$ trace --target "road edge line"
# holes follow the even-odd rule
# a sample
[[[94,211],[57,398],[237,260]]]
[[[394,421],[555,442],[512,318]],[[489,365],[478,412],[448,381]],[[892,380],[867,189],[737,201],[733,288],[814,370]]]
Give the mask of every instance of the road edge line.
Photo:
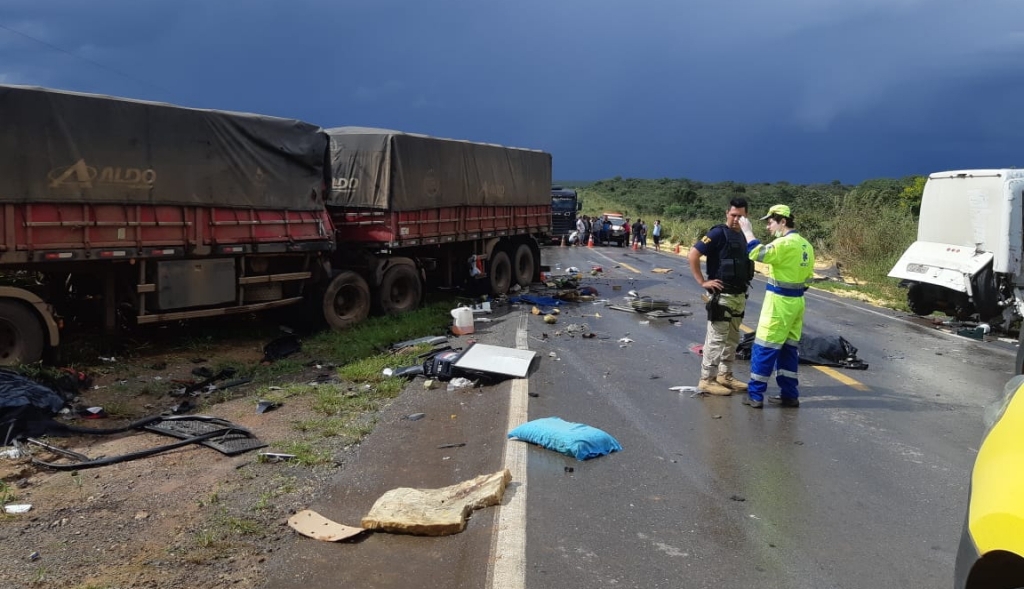
[[[499,506],[495,521],[496,532],[493,537],[490,562],[494,565],[489,568],[486,586],[491,589],[522,589],[525,585],[525,536],[527,481],[527,444],[519,442],[513,443],[506,436],[503,461],[504,467],[510,470],[513,492],[505,494],[505,501]],[[529,378],[517,378],[511,383],[506,433],[528,420]],[[528,349],[527,321],[529,317],[525,310],[521,312],[516,333],[516,349]]]

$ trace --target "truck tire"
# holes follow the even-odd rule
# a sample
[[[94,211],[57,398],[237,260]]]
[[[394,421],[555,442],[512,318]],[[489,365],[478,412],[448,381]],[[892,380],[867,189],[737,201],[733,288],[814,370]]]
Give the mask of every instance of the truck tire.
[[[379,292],[379,303],[381,311],[386,314],[393,315],[416,309],[420,304],[422,297],[422,285],[415,267],[407,264],[399,264],[388,269],[381,280]]]
[[[45,336],[42,324],[32,311],[25,305],[13,300],[0,300],[0,366],[14,366],[36,362],[42,358]]]
[[[908,307],[913,314],[921,316],[928,316],[935,312],[936,308],[933,302],[927,299],[927,295],[922,284],[918,283],[909,285],[907,297]]]
[[[517,247],[514,257],[514,270],[516,283],[523,287],[531,285],[535,274],[536,264],[533,251],[529,244],[523,243]]]
[[[512,282],[512,266],[508,254],[504,251],[497,250],[491,256],[488,272],[491,291],[491,295],[498,296],[506,294]]]
[[[323,316],[330,327],[336,330],[343,330],[363,320],[368,316],[370,308],[370,289],[363,277],[353,271],[344,271],[333,278],[324,292],[322,303]]]

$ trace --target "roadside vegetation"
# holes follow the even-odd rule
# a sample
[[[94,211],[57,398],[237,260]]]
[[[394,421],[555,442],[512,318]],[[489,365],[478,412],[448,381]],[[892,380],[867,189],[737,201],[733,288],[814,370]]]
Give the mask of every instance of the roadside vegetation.
[[[651,226],[656,218],[661,220],[669,247],[689,247],[709,228],[722,221],[731,198],[744,197],[750,204],[749,214],[756,219],[773,204],[789,204],[793,209],[798,231],[814,245],[819,259],[832,261],[843,281],[820,282],[816,286],[872,300],[895,309],[907,310],[904,291],[887,274],[907,247],[915,240],[918,214],[925,177],[912,176],[901,179],[874,179],[855,185],[845,185],[838,181],[825,184],[797,185],[786,182],[746,184],[733,182],[707,183],[684,179],[665,179],[650,180],[617,177],[590,183],[559,183],[579,190],[583,204],[583,214],[596,215],[611,211],[620,212],[631,219],[642,218]],[[755,231],[764,237],[763,225],[755,221]]]

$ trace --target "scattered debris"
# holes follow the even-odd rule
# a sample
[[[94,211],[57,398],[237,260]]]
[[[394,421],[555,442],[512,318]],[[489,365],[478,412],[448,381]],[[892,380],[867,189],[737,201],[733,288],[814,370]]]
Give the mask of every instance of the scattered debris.
[[[672,272],[672,269],[666,268],[654,268],[651,270],[653,273],[662,274],[666,274]]]
[[[266,363],[275,361],[286,357],[301,351],[301,342],[295,335],[289,334],[277,338],[268,343],[264,348],[264,355],[262,362]]]
[[[692,393],[698,390],[696,386],[674,386],[669,388],[669,390],[676,391],[683,393]]]
[[[295,459],[296,455],[287,453],[265,452],[257,453],[257,459],[261,462],[267,462],[271,463],[289,461]]]
[[[364,529],[427,536],[440,536],[458,533],[465,529],[468,516],[473,510],[500,504],[505,490],[512,477],[508,468],[493,474],[480,476],[458,484],[438,489],[399,488],[388,491],[376,501],[367,515],[363,517],[361,523]]]
[[[297,532],[305,536],[318,540],[332,542],[348,539],[367,531],[362,528],[340,524],[328,519],[313,510],[301,510],[288,519],[288,525]]]
[[[456,377],[449,381],[447,388],[449,392],[468,388],[472,388],[474,385],[473,381],[463,377]]]
[[[256,410],[257,414],[262,414],[280,407],[282,403],[266,400],[259,400],[257,406]]]
[[[32,504],[8,504],[4,506],[4,512],[8,514],[22,514],[26,513],[32,509]]]
[[[416,421],[421,419],[425,417],[425,413],[416,413],[405,416],[403,419],[405,419],[411,421]]]
[[[394,343],[389,346],[389,349],[394,352],[407,348],[414,347],[420,345],[429,345],[434,346],[448,343],[448,338],[444,336],[427,336],[420,338]]]
[[[454,367],[460,369],[520,378],[527,376],[537,355],[534,351],[490,345],[486,344],[474,343],[467,347],[454,363]]]
[[[455,448],[463,447],[466,446],[466,443],[450,443],[446,444],[442,444],[437,446],[438,449]]]

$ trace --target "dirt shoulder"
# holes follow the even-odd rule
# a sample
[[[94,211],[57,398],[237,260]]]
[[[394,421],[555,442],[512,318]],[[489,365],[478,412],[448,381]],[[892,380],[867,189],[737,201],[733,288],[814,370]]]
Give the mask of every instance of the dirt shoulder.
[[[91,469],[56,471],[33,465],[28,458],[0,459],[3,504],[31,504],[31,510],[21,515],[0,514],[0,587],[39,587],[106,588],[255,587],[262,567],[284,536],[294,533],[284,524],[291,513],[311,503],[350,455],[353,436],[324,427],[324,398],[360,399],[362,386],[336,380],[333,370],[300,353],[289,359],[310,364],[297,373],[258,385],[246,384],[192,396],[173,393],[200,379],[192,371],[204,367],[215,372],[227,366],[251,367],[262,360],[265,338],[203,345],[201,349],[179,344],[161,351],[160,346],[133,357],[77,368],[92,377],[92,387],[81,392],[81,405],[104,407],[107,419],[69,419],[67,423],[87,427],[115,427],[145,416],[157,415],[186,400],[200,405],[194,412],[215,416],[251,430],[268,447],[232,456],[194,444],[154,456]],[[78,435],[45,438],[46,442],[95,458],[116,456],[174,442],[174,437],[134,431],[110,436]],[[319,464],[259,461],[257,452],[289,450],[311,448]],[[284,395],[277,386],[300,386],[331,393]],[[256,413],[258,399],[280,398],[280,407],[268,412]],[[365,428],[372,427],[374,406],[366,405]],[[50,462],[59,458],[41,450],[36,457]]]

